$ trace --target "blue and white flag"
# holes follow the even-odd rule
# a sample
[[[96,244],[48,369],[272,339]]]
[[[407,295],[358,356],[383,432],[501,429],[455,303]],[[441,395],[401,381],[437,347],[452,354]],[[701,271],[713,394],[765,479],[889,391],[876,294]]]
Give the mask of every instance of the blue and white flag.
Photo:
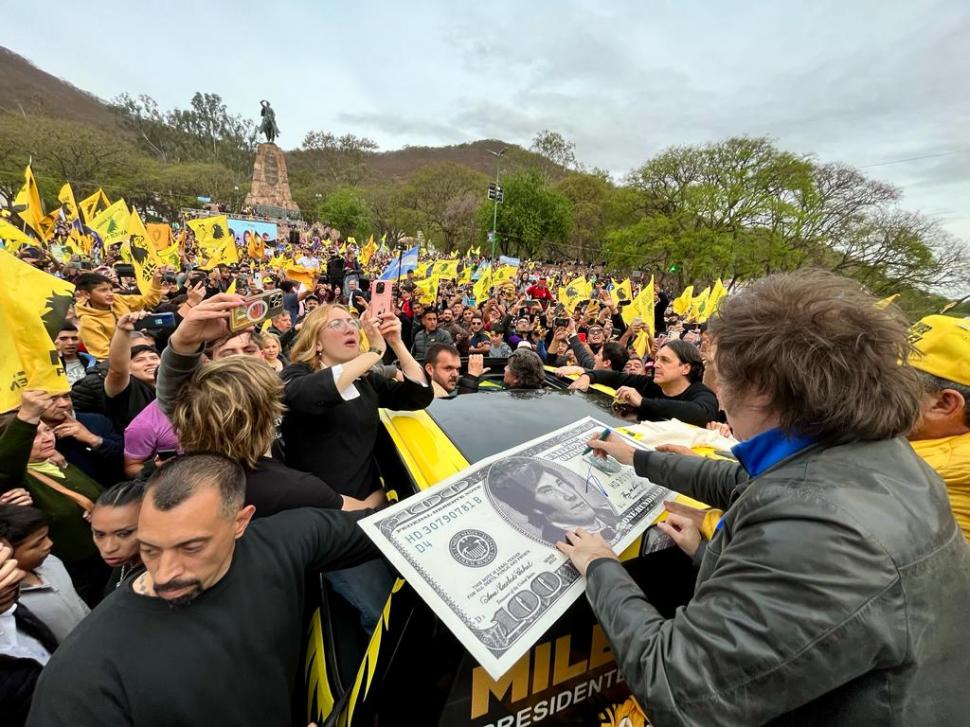
[[[419,246],[415,246],[405,252],[402,257],[391,260],[382,273],[379,279],[384,280],[392,280],[404,275],[408,272],[413,270],[417,267],[418,261]]]
[[[516,267],[520,266],[521,262],[519,258],[512,257],[501,255],[498,262],[502,265],[514,266]]]

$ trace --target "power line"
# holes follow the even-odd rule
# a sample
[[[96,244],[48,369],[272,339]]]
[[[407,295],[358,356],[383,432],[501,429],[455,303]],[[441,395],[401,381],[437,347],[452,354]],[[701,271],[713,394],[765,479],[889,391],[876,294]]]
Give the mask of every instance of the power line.
[[[861,169],[865,169],[901,163],[948,156],[956,154],[962,154],[970,152],[970,149],[963,149],[918,156],[899,159],[886,161],[874,164],[862,166]]]

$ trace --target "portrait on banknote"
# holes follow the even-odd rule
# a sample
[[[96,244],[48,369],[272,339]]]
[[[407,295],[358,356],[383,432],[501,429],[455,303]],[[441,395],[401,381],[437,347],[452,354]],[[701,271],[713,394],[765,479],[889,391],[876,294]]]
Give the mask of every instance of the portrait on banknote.
[[[663,502],[674,494],[636,475],[632,467],[615,463],[599,467],[587,451],[587,441],[603,433],[603,423],[587,418],[478,462],[454,476],[361,521],[361,526],[411,585],[494,679],[510,668],[584,591],[583,579],[555,544],[567,531],[582,528],[599,533],[618,553],[635,541],[663,510]]]
[[[554,462],[532,457],[511,456],[500,459],[488,468],[485,478],[485,490],[497,512],[514,528],[532,539],[551,547],[564,538],[566,531],[581,528],[600,534],[608,541],[615,540],[620,516],[601,492],[601,486],[596,477],[590,474],[584,476]]]

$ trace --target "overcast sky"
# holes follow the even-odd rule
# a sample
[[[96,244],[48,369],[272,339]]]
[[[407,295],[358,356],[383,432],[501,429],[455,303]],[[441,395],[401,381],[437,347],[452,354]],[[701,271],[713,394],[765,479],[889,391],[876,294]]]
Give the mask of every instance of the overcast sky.
[[[904,206],[940,218],[947,228],[970,242],[970,2],[814,0],[804,2],[506,1],[470,2],[280,1],[120,3],[103,0],[97,3],[10,3],[5,6],[0,42],[49,72],[107,100],[124,91],[150,94],[165,108],[185,106],[195,90],[220,92],[232,111],[258,117],[258,99],[269,98],[277,112],[282,147],[297,147],[308,129],[370,136],[385,150],[408,145],[443,145],[493,137],[527,146],[538,129],[557,130],[575,141],[578,159],[608,169],[618,178],[667,146],[714,141],[739,134],[772,136],[781,148],[853,165],[904,190]]]

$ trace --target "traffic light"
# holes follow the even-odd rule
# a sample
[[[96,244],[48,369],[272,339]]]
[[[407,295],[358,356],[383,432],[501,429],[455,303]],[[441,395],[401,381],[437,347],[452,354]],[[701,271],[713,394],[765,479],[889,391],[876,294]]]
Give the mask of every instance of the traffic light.
[[[504,201],[504,191],[502,187],[497,185],[494,183],[489,183],[488,188],[488,199],[501,203]]]

